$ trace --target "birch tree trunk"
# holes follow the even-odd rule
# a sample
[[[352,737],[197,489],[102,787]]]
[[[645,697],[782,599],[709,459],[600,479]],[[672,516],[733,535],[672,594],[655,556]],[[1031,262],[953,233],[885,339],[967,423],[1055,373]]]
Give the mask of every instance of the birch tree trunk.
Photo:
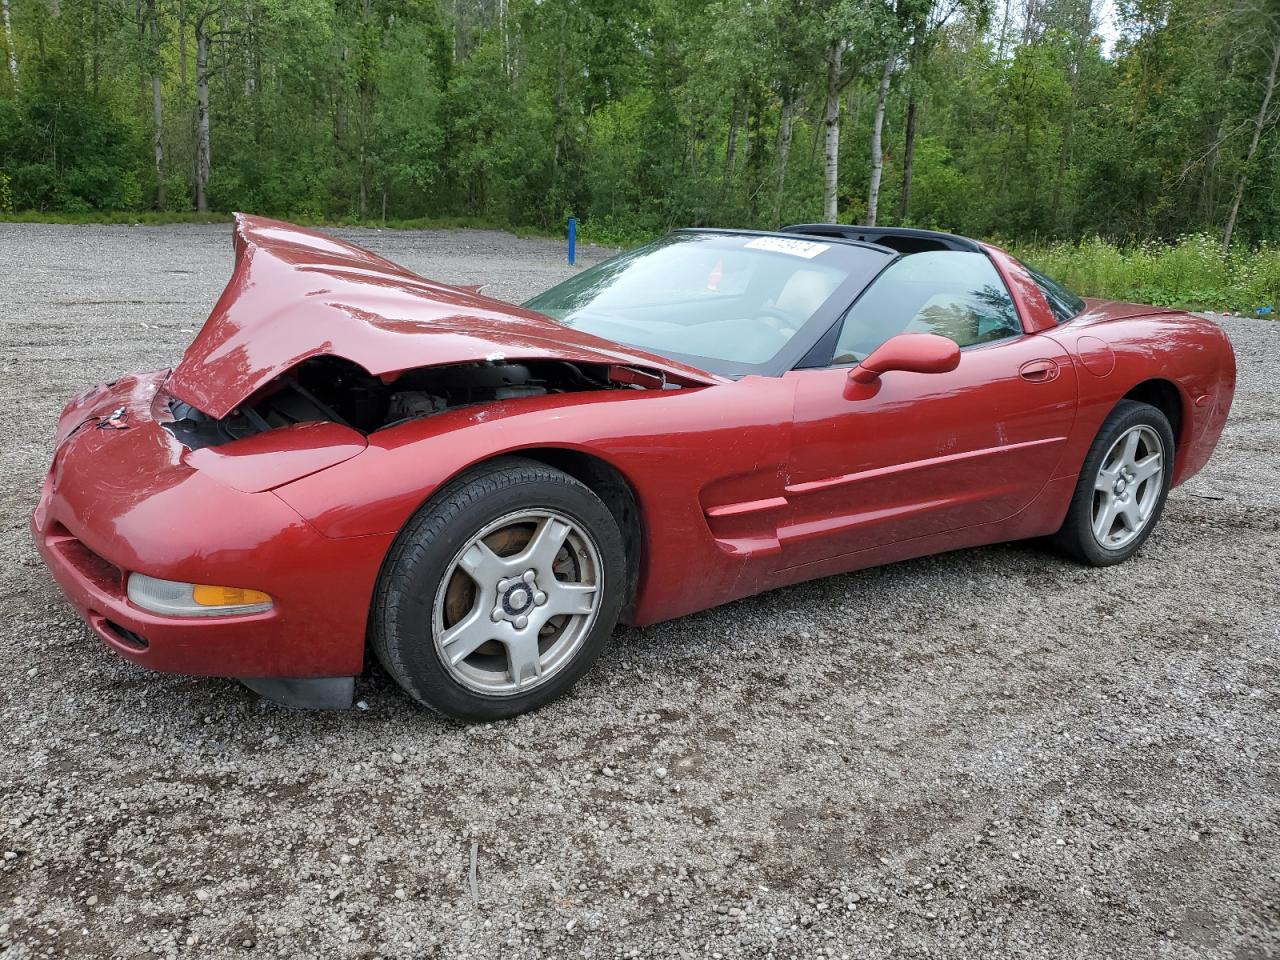
[[[167,202],[167,193],[164,166],[163,125],[163,96],[161,75],[157,72],[152,75],[153,145],[155,172],[157,187],[157,209],[165,210]]]
[[[788,94],[783,103],[780,119],[775,196],[772,212],[772,220],[776,226],[780,218],[790,153],[794,130],[795,94]]]
[[[361,220],[367,219],[368,199],[367,167],[364,142],[360,143],[359,162],[359,194],[358,203],[359,215]]]
[[[153,151],[157,192],[156,197],[157,209],[164,210],[167,202],[164,165],[163,126],[163,84],[162,80],[163,60],[161,46],[162,42],[156,0],[148,0],[149,30],[151,36],[153,57],[151,75],[153,138]]]
[[[911,99],[906,102],[906,141],[902,147],[902,194],[897,200],[897,218],[905,224],[911,209],[911,174],[915,168],[915,130],[916,116],[915,93],[911,93]]]
[[[0,0],[3,16],[3,27],[5,36],[8,66],[15,87],[19,80],[19,67],[11,22],[10,5],[10,0]]]
[[[999,35],[997,61],[1004,62],[1007,45],[1007,40],[1012,11],[1012,0],[1005,0],[1003,18],[1002,24]]]
[[[336,92],[334,100],[334,136],[336,145],[345,152],[345,143],[348,131],[348,109],[345,91],[345,86],[346,65],[349,58],[349,48],[343,44],[338,51],[338,70],[341,78],[336,86]]]
[[[196,83],[197,105],[196,196],[196,212],[208,212],[207,189],[211,170],[209,104],[209,74],[208,70],[209,38],[207,28],[207,15],[199,18],[196,24]]]
[[[824,120],[825,132],[824,155],[824,221],[831,223],[837,222],[838,208],[838,182],[841,96],[842,88],[841,73],[846,44],[845,40],[836,40],[831,43],[827,51],[827,72]]]
[[[95,96],[99,94],[100,79],[101,41],[100,14],[100,5],[98,0],[94,0],[92,5],[91,22],[91,61],[92,89]]]
[[[882,134],[887,100],[896,56],[892,55],[887,58],[879,87],[870,146],[871,156],[871,173],[868,197],[866,224],[874,227],[877,222],[878,204],[883,168]]]
[[[185,0],[179,0],[178,11],[179,53],[179,77],[183,99],[187,96],[189,80],[187,46],[187,24],[188,20]]]
[[[358,82],[359,114],[356,119],[356,130],[358,138],[358,210],[361,220],[367,219],[368,213],[369,178],[368,147],[376,94],[375,80],[367,57],[362,55],[359,60],[360,70]],[[367,29],[372,17],[372,0],[362,0],[361,13],[361,29]]]
[[[905,224],[911,209],[911,173],[915,168],[915,128],[916,116],[915,93],[911,93],[911,99],[906,102],[906,141],[902,147],[902,194],[897,200],[897,218]]]
[[[559,182],[559,169],[562,152],[566,135],[567,123],[565,119],[566,109],[567,72],[569,68],[569,55],[567,47],[567,9],[561,11],[557,36],[558,50],[558,61],[554,127],[555,137],[552,176],[553,183]]]
[[[1069,211],[1065,224],[1061,215],[1066,176],[1074,160],[1074,117],[1078,106],[1080,77],[1093,26],[1093,0],[1084,0],[1077,5],[1075,19],[1072,24],[1073,35],[1070,60],[1068,67],[1069,100],[1065,118],[1050,206],[1052,227],[1055,232],[1070,232],[1074,217]]]
[[[512,74],[511,63],[511,41],[508,23],[508,0],[497,0],[497,12],[502,49],[502,66],[504,75],[509,78]]]
[[[727,137],[722,189],[727,191],[735,175],[740,123],[739,119],[742,96],[740,92],[735,94],[731,109],[730,124]]]
[[[1269,105],[1276,85],[1277,71],[1280,66],[1280,40],[1274,44],[1273,55],[1267,77],[1264,96],[1255,121],[1255,126],[1245,161],[1245,167],[1239,175],[1221,247],[1221,254],[1225,257],[1228,253],[1248,179],[1248,170],[1257,152],[1263,131],[1267,121]]]
[[[732,117],[727,140],[723,176],[725,190],[734,178],[737,151],[738,131],[738,121],[736,111]]]
[[[243,83],[244,93],[247,98],[253,95],[256,89],[257,69],[256,65],[257,57],[257,36],[255,24],[253,18],[253,7],[251,3],[245,2],[243,10],[243,14],[246,34],[243,53],[245,74]]]
[[[1220,146],[1226,135],[1226,125],[1227,121],[1225,113],[1218,122],[1212,137],[1201,181],[1200,194],[1201,217],[1204,222],[1211,222],[1216,211],[1218,178],[1217,169],[1220,153]]]

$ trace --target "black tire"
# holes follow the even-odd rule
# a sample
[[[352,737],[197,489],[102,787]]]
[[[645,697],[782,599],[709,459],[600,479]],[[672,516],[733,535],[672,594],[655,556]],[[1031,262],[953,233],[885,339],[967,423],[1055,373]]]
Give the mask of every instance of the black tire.
[[[1122,400],[1106,418],[1085,459],[1064,524],[1053,538],[1054,545],[1084,564],[1101,567],[1117,564],[1126,560],[1141,548],[1157,524],[1164,507],[1173,473],[1175,452],[1175,438],[1169,421],[1159,409],[1138,401]],[[1125,433],[1138,426],[1146,426],[1155,432],[1161,442],[1163,466],[1158,494],[1152,510],[1137,536],[1118,549],[1101,544],[1093,529],[1095,484],[1105,456]]]
[[[410,696],[442,714],[462,721],[490,721],[512,717],[536,709],[563,694],[586,672],[605,647],[617,621],[626,590],[626,561],[623,539],[612,513],[592,490],[564,472],[527,458],[504,457],[467,472],[447,484],[413,516],[398,536],[388,554],[375,589],[370,622],[370,643],[381,665]],[[438,590],[456,555],[485,525],[522,509],[550,509],[571,518],[591,538],[599,556],[604,585],[595,621],[568,661],[529,691],[496,696],[477,692],[457,681],[443,662],[433,633],[433,609]]]

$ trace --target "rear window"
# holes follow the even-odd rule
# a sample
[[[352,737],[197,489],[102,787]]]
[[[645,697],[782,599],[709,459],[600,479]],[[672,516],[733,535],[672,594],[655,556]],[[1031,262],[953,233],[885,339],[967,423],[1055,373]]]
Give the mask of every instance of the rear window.
[[[1059,283],[1028,265],[1023,265],[1046,298],[1058,324],[1064,323],[1078,316],[1086,307],[1084,300]]]

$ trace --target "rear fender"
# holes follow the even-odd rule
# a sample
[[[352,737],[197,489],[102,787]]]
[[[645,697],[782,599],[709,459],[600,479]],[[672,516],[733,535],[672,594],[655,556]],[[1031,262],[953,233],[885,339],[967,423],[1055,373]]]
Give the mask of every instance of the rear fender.
[[[1144,315],[1128,314],[1117,318],[1101,317],[1094,310],[1051,334],[1069,351],[1079,370],[1080,402],[1077,426],[1062,459],[1063,469],[1077,476],[1089,448],[1108,414],[1134,389],[1151,380],[1172,382],[1179,395],[1182,415],[1172,484],[1181,484],[1201,469],[1211,456],[1229,413],[1235,386],[1235,359],[1229,340],[1218,325],[1201,317],[1173,311]]]

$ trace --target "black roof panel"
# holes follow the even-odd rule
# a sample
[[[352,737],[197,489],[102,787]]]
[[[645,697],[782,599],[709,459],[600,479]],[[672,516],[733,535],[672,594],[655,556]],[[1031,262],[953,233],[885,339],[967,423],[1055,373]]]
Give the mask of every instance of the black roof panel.
[[[981,247],[976,241],[956,235],[920,229],[899,227],[880,227],[824,223],[816,224],[797,224],[784,227],[781,232],[842,239],[867,243],[889,248],[905,254],[936,250],[950,250],[970,252],[981,252]]]

